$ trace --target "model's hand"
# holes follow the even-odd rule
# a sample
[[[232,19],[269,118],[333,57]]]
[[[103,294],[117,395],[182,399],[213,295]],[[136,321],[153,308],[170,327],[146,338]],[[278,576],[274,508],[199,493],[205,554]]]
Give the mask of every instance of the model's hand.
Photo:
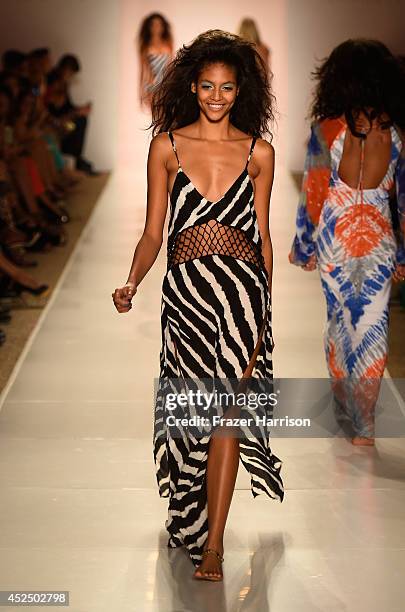
[[[393,280],[396,282],[400,282],[405,280],[405,264],[401,265],[397,264],[395,269],[393,273]]]
[[[137,289],[134,283],[128,283],[120,288],[116,288],[112,296],[114,304],[116,308],[119,313],[124,313],[129,311],[132,307],[131,301],[137,290]]]
[[[306,271],[311,271],[315,270],[317,266],[317,261],[316,256],[314,253],[310,258],[306,264],[302,265],[302,269]]]

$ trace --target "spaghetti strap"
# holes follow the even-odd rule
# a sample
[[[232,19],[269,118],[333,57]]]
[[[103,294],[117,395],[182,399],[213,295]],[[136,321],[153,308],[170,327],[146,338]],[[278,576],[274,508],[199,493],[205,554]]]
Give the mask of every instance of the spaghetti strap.
[[[250,161],[253,151],[257,138],[255,137],[253,137],[249,153],[246,164],[246,169]]]
[[[166,132],[168,133],[172,146],[174,152],[178,163],[179,167],[181,166],[177,152],[176,145],[173,135],[171,131]]]

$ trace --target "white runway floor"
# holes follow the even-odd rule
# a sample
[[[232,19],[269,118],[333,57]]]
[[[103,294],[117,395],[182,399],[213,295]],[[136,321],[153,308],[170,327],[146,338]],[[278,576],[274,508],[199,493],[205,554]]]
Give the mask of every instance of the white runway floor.
[[[21,360],[6,393],[0,416],[1,537],[0,589],[39,590],[69,590],[71,612],[229,612],[365,612],[402,612],[405,599],[405,463],[403,439],[379,440],[375,449],[355,448],[343,439],[273,439],[273,450],[282,460],[286,495],[282,504],[260,496],[253,499],[245,467],[240,467],[225,538],[224,582],[216,584],[191,580],[193,566],[182,549],[168,550],[165,527],[167,500],[159,498],[152,455],[153,382],[158,373],[160,342],[160,288],[165,266],[165,247],[150,274],[142,281],[131,312],[121,316],[112,308],[111,291],[126,281],[133,250],[144,224],[144,162],[133,166],[113,175]],[[318,277],[290,266],[286,259],[292,236],[297,193],[285,170],[278,168],[272,202],[271,225],[275,255],[273,327],[276,346],[273,359],[277,377],[326,377],[322,341],[325,308]]]

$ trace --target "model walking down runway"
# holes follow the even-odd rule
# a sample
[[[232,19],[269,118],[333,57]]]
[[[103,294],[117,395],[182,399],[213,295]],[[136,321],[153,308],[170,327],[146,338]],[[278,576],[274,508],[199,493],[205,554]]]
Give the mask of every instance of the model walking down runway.
[[[170,24],[164,16],[159,13],[153,13],[144,19],[141,25],[138,37],[139,56],[140,64],[140,75],[139,98],[142,105],[150,106],[153,93],[162,80],[165,69],[172,58],[173,48],[173,42]]]
[[[327,305],[327,324],[325,334],[325,352],[340,416],[346,419],[351,428],[353,444],[374,444],[374,411],[387,358],[388,340],[388,305],[392,276],[397,280],[405,275],[405,207],[404,158],[401,131],[405,126],[404,81],[398,62],[380,42],[350,40],[337,47],[318,71],[318,86],[313,111],[314,121],[308,146],[303,184],[297,215],[297,231],[290,257],[291,262],[309,271],[318,266]],[[396,186],[401,235],[398,244],[394,236],[389,199]]]
[[[267,132],[272,115],[272,96],[260,57],[251,44],[234,35],[215,30],[202,34],[190,45],[182,48],[170,66],[152,101],[152,120],[155,136],[151,144],[148,162],[148,209],[144,233],[136,249],[127,285],[114,291],[113,298],[119,313],[131,309],[131,299],[142,279],[153,264],[160,249],[169,193],[170,199],[166,273],[162,285],[162,346],[160,356],[160,380],[179,379],[272,379],[271,287],[272,271],[272,254],[269,230],[269,206],[274,170],[274,149],[259,136]],[[260,433],[245,435],[236,427],[221,425],[210,435],[193,436],[186,428],[181,429],[181,435],[173,436],[165,424],[168,413],[163,394],[158,393],[155,408],[154,454],[160,495],[169,498],[167,527],[170,547],[185,546],[196,568],[194,578],[222,580],[223,536],[240,459],[251,477],[251,495],[265,494],[281,501],[283,497],[283,485],[280,475],[281,462],[271,451],[266,427]]]

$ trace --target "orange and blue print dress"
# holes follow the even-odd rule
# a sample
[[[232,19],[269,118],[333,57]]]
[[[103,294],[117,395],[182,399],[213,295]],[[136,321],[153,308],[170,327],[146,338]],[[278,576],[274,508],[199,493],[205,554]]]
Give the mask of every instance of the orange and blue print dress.
[[[392,273],[397,263],[405,265],[405,158],[399,131],[391,126],[391,159],[385,176],[377,188],[361,190],[361,198],[357,189],[350,187],[339,177],[338,170],[342,156],[347,124],[343,118],[313,122],[307,149],[303,181],[296,218],[296,233],[290,255],[291,264],[304,265],[315,253],[327,306],[327,319],[324,340],[327,363],[340,413],[350,424],[353,435],[374,437],[374,411],[387,358],[388,342],[388,305]],[[399,234],[394,233],[390,200],[391,191],[396,191],[396,204],[399,221]]]

